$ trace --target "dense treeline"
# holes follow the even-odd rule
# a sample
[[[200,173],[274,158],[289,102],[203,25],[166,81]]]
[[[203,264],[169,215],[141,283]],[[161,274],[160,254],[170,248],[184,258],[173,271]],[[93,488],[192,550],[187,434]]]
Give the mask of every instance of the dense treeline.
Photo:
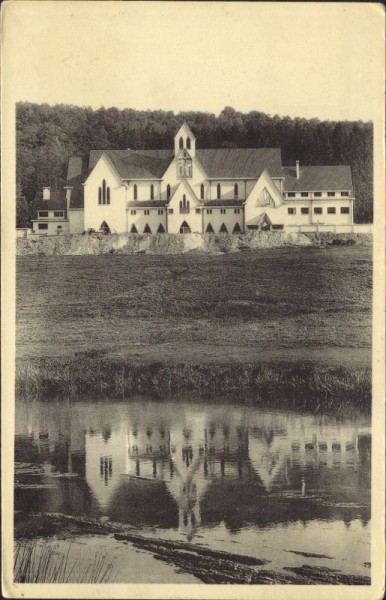
[[[16,114],[17,140],[17,226],[26,225],[34,210],[34,201],[37,191],[43,186],[60,187],[64,184],[67,159],[72,155],[87,155],[90,149],[121,149],[172,148],[174,135],[182,122],[186,120],[196,135],[199,148],[234,147],[281,147],[283,165],[294,165],[296,160],[305,165],[349,164],[352,168],[356,198],[355,222],[371,222],[373,215],[373,184],[372,180],[373,162],[373,129],[371,123],[322,121],[311,119],[272,116],[256,111],[245,114],[226,106],[217,118],[214,114],[201,112],[143,111],[130,109],[102,108],[97,110],[67,105],[50,106],[46,104],[18,103]]]

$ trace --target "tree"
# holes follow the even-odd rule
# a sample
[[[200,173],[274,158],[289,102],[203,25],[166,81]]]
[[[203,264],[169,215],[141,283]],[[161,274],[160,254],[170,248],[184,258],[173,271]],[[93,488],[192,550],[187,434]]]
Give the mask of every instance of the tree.
[[[22,194],[20,181],[17,181],[16,188],[16,227],[21,228],[29,227],[30,223],[29,206],[25,196]]]

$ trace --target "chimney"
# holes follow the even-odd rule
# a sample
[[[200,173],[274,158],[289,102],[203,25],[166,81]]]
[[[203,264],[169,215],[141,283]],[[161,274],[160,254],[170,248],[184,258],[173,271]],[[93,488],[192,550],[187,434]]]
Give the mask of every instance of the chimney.
[[[299,160],[297,160],[296,163],[296,178],[299,179],[300,171],[300,167]]]
[[[50,200],[50,187],[43,187],[43,200]]]

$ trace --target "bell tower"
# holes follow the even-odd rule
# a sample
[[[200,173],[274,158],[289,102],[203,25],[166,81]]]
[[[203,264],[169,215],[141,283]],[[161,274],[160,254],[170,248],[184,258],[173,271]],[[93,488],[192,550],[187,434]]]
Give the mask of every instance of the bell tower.
[[[194,135],[189,127],[186,122],[184,122],[177,133],[174,139],[174,153],[176,157],[183,151],[187,151],[192,159],[195,155],[196,145],[196,139]]]

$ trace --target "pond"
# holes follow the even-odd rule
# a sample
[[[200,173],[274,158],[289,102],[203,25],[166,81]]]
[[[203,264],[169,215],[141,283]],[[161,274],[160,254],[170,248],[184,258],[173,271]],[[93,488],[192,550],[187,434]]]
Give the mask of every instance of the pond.
[[[370,578],[370,492],[371,452],[370,419],[365,416],[345,417],[305,414],[223,403],[163,402],[137,397],[128,401],[84,402],[54,401],[18,402],[16,406],[16,440],[15,524],[18,537],[35,513],[61,513],[66,515],[90,517],[137,527],[146,534],[165,540],[183,541],[200,547],[259,558],[278,574],[308,566],[328,569],[333,572]],[[191,582],[194,578],[191,573],[155,561],[149,552],[135,558],[136,568],[128,574],[122,566],[133,551],[131,545],[113,538],[95,535],[73,540],[113,554],[116,567],[115,582]],[[49,538],[60,545],[60,535]]]

